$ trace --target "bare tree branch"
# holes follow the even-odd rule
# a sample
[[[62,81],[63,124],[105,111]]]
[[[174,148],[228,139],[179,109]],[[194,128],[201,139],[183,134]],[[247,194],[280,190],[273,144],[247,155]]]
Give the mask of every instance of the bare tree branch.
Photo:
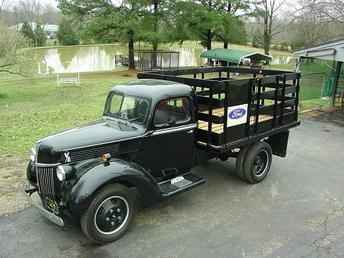
[[[7,26],[0,23],[0,33],[1,37],[0,38],[0,72],[4,72],[12,74],[20,74],[24,75],[26,73],[25,69],[30,69],[33,67],[29,65],[24,64],[31,60],[27,56],[27,52],[22,49],[27,46],[25,38],[19,33],[14,30],[10,30]]]
[[[254,3],[257,15],[257,20],[262,19],[263,21],[263,42],[265,54],[270,54],[271,43],[272,41],[273,36],[274,36],[280,33],[280,31],[276,29],[276,21],[278,16],[276,15],[284,5],[285,4],[285,0],[255,0]]]
[[[8,0],[0,0],[0,16],[1,14],[8,6]]]
[[[304,8],[313,9],[314,13],[315,11],[320,19],[327,22],[333,22],[344,23],[344,0],[312,0],[307,3],[304,2]]]

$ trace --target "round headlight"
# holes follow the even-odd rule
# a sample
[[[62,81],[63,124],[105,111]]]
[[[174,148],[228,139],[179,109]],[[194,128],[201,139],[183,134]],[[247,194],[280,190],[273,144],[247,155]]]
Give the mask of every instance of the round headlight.
[[[36,161],[36,156],[37,154],[35,148],[31,148],[30,159],[33,163],[34,162]]]
[[[63,181],[66,179],[66,172],[64,168],[62,167],[64,166],[58,166],[56,171],[58,180],[62,182]]]

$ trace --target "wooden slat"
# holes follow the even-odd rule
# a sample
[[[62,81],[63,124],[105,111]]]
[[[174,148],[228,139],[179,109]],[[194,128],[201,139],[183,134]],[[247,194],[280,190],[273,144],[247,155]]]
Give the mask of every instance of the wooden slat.
[[[212,132],[215,133],[219,134],[223,134],[225,132],[223,131],[224,125],[222,124],[214,124],[213,122],[212,128]],[[208,122],[200,121],[198,121],[198,127],[199,129],[207,131],[208,129]],[[274,119],[273,118],[273,116],[267,115],[259,115],[259,123]],[[219,116],[224,116],[224,109],[222,108],[218,109],[214,109],[213,111],[213,114]],[[251,116],[250,120],[250,124],[253,125],[255,124],[255,116]],[[208,114],[208,111],[203,111],[202,113]]]

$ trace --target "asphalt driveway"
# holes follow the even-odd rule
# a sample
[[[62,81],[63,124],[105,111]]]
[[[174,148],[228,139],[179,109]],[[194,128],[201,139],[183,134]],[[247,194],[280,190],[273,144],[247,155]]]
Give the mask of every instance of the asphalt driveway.
[[[344,257],[344,128],[337,123],[329,123],[328,120],[306,119],[301,127],[292,131],[287,159],[274,158],[270,177],[260,185],[247,185],[234,177],[234,160],[227,162],[213,161],[194,170],[208,179],[208,183],[192,191],[175,197],[154,207],[140,211],[128,233],[117,242],[100,247],[89,244],[77,227],[71,226],[61,229],[47,221],[32,207],[11,215],[0,217],[0,257],[78,257],[82,258],[139,257],[160,257],[164,258],[185,257],[302,257]]]

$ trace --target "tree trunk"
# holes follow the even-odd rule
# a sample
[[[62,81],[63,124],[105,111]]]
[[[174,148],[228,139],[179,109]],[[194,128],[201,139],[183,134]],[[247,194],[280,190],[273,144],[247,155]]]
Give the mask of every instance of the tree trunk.
[[[207,35],[206,46],[207,44],[207,50],[211,50],[212,48],[212,43],[211,30],[208,30]],[[212,66],[210,65],[212,65],[212,60],[210,59],[208,59],[208,65]]]
[[[268,35],[269,34],[265,32],[264,35],[264,51],[266,55],[269,55],[270,51],[270,43],[271,45],[270,36]]]
[[[269,17],[266,13],[265,15],[264,20],[264,33],[263,37],[264,51],[266,55],[268,55],[270,54],[271,38],[271,30],[270,25],[271,27],[271,21],[269,21]]]
[[[227,11],[229,14],[232,10],[232,3],[229,2],[227,7]]]
[[[158,68],[157,65],[158,65],[157,63],[158,53],[157,55],[158,47],[158,43],[159,42],[155,41],[153,43],[153,50],[151,63],[152,69],[156,69]]]
[[[228,41],[224,41],[224,48],[227,49],[228,49],[229,42]]]
[[[128,68],[131,69],[135,69],[135,64],[134,51],[134,33],[133,31],[129,31],[128,34],[128,53],[129,51],[128,60]]]
[[[211,30],[208,30],[207,35],[207,50],[211,50],[212,48],[212,34]]]
[[[158,46],[158,42],[155,38],[153,44],[152,42],[153,51],[151,63],[153,69],[156,68],[157,68],[157,60],[158,56],[157,55]],[[157,33],[158,31],[158,11],[159,5],[158,0],[154,0],[154,32]]]

